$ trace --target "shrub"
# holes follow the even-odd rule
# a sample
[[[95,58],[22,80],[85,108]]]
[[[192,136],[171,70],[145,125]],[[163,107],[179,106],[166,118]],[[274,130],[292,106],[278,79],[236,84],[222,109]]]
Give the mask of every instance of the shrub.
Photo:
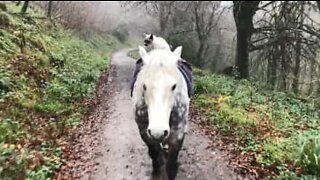
[[[196,43],[194,42],[197,42],[194,37],[195,36],[190,35],[182,34],[184,33],[181,33],[177,34],[172,34],[170,35],[166,38],[169,44],[173,46],[171,47],[174,49],[178,46],[183,46],[182,57],[183,58],[189,62],[193,63],[197,60],[196,58],[197,50],[198,48]]]
[[[10,16],[5,12],[0,12],[0,27],[8,27],[10,24]]]
[[[0,2],[0,10],[5,11],[7,11],[7,8],[6,4]]]
[[[120,42],[125,43],[123,42],[127,41],[128,37],[129,37],[129,33],[126,25],[122,24],[120,25],[115,29],[113,30],[112,35],[116,37]]]
[[[308,137],[302,136],[298,137],[299,147],[298,153],[299,157],[298,162],[304,169],[305,173],[320,176],[320,136],[318,135],[312,135]]]

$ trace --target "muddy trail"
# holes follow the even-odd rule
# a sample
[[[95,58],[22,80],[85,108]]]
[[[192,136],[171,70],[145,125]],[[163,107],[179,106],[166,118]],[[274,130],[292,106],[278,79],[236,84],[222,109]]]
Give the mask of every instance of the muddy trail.
[[[134,69],[135,61],[126,54],[131,50],[127,49],[116,52],[113,56],[109,72],[104,74],[101,79],[98,88],[97,97],[98,101],[90,113],[73,138],[73,143],[69,149],[66,165],[62,167],[60,172],[55,175],[55,179],[74,179],[115,180],[139,180],[150,179],[152,167],[147,148],[144,144],[139,135],[138,129],[134,119],[130,94],[130,79]],[[206,137],[203,130],[191,120],[188,132],[178,159],[180,165],[176,180],[207,180],[224,179],[229,180],[241,178],[228,165],[228,158],[226,155],[215,148],[215,140]]]

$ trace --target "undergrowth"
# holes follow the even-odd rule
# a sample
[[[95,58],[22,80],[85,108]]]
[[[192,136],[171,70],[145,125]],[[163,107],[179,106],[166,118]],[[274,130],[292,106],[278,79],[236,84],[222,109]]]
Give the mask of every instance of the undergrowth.
[[[242,155],[253,156],[252,160],[249,163],[245,158],[242,162],[268,170],[267,175],[260,175],[260,177],[265,176],[274,179],[320,179],[320,125],[319,110],[312,104],[290,93],[271,90],[258,82],[245,80],[237,80],[230,77],[221,76],[207,73],[194,68],[195,90],[195,95],[192,102],[210,119],[213,126],[223,136],[232,137],[229,143],[234,144],[237,153]],[[275,175],[271,176],[270,170]]]
[[[0,18],[5,18],[8,23],[0,25],[0,146],[0,179],[49,179],[53,174],[64,162],[62,153],[68,141],[68,137],[79,123],[88,106],[86,102],[95,94],[96,84],[102,71],[107,68],[111,54],[119,45],[118,41],[111,35],[100,35],[92,33],[84,32],[77,36],[70,31],[64,29],[59,23],[50,21],[44,18],[36,18],[45,16],[39,8],[31,7],[28,11],[28,15],[18,15],[19,9],[11,2],[6,2],[7,11],[0,11]]]

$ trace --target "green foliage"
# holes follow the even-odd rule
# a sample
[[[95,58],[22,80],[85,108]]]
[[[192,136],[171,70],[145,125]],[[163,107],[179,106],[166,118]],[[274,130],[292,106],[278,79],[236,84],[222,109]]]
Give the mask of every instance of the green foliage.
[[[25,151],[21,146],[16,146],[13,144],[6,144],[0,143],[0,150],[1,154],[0,159],[0,176],[2,180],[4,177],[12,179],[23,179],[26,175],[26,168],[28,164],[28,159],[29,161],[31,156],[30,153]]]
[[[196,36],[194,34],[190,34],[176,33],[178,34],[173,34],[169,35],[166,39],[167,40],[169,44],[171,44],[173,49],[174,49],[178,46],[182,46],[183,47],[182,56],[180,56],[190,62],[195,63],[197,60],[196,56],[198,47],[197,46],[195,42],[197,42],[194,37]]]
[[[35,179],[49,179],[50,175],[54,173],[54,169],[55,170],[61,167],[61,166],[64,162],[65,161],[60,158],[62,156],[62,152],[61,148],[56,148],[52,149],[52,147],[53,145],[47,142],[43,142],[41,145],[41,153],[42,151],[41,158],[45,159],[44,160],[44,164],[40,166],[39,166],[32,170],[28,172],[28,176],[26,179],[30,180]]]
[[[262,145],[263,152],[257,156],[257,162],[261,164],[263,166],[270,166],[274,164],[279,164],[283,163],[281,161],[284,159],[289,157],[289,155],[287,152],[286,146],[285,145],[289,144],[286,142],[280,142],[275,140],[277,139],[268,139],[264,141]]]
[[[0,99],[4,98],[8,93],[12,87],[13,85],[13,84],[10,78],[11,76],[10,72],[8,70],[7,72],[5,68],[0,68]]]
[[[8,27],[10,24],[10,18],[9,14],[8,14],[5,12],[0,12],[0,27]]]
[[[0,142],[11,142],[13,143],[20,139],[24,138],[26,135],[26,131],[23,129],[22,124],[21,124],[17,121],[15,121],[11,119],[5,119],[1,121],[0,128]]]
[[[61,146],[71,133],[75,126],[79,124],[87,108],[83,101],[94,96],[97,82],[102,71],[108,67],[110,55],[120,44],[112,35],[100,35],[92,32],[83,34],[75,35],[58,24],[45,19],[28,17],[28,15],[11,15],[1,12],[0,16],[9,17],[9,26],[1,27],[0,32],[0,143],[0,179],[47,179],[51,177],[56,169],[60,167],[63,163]],[[32,6],[27,12],[32,16],[39,16],[43,15],[42,11]],[[11,2],[7,2],[8,12],[16,13],[21,11]]]
[[[0,2],[0,10],[3,11],[7,11],[7,7],[5,3]]]
[[[17,50],[18,45],[14,42],[18,42],[18,38],[10,33],[2,29],[0,29],[0,53],[2,56],[2,58],[5,58],[16,53],[17,53],[18,49]]]
[[[240,152],[245,154],[247,153],[255,156],[256,163],[265,168],[277,167],[276,173],[279,173],[279,179],[313,179],[320,178],[320,168],[319,164],[320,156],[320,138],[319,134],[320,130],[319,111],[312,105],[290,93],[269,90],[268,88],[257,82],[244,80],[239,80],[227,77],[201,72],[195,68],[194,76],[195,90],[194,104],[212,120],[212,124],[223,136],[231,136],[235,145]],[[287,168],[290,166],[296,167],[297,171]],[[298,131],[301,135],[296,135]]]
[[[298,163],[305,169],[306,173],[319,176],[320,178],[320,135],[319,131],[315,131],[317,132],[305,134],[298,136],[297,140],[298,142],[297,149]]]
[[[120,24],[117,28],[113,30],[112,35],[116,37],[120,42],[124,43],[128,39],[129,35],[128,29],[126,24]]]

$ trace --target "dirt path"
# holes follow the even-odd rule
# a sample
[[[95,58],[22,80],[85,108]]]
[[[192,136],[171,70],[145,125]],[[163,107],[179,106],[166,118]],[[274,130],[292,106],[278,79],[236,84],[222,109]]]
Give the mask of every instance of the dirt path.
[[[108,78],[109,85],[105,87],[101,96],[101,102],[91,114],[89,118],[91,123],[88,127],[91,127],[90,132],[82,136],[79,141],[81,149],[90,149],[84,150],[78,156],[75,161],[69,164],[69,168],[65,167],[64,174],[70,173],[77,174],[73,178],[103,180],[139,180],[150,179],[151,169],[151,160],[148,155],[146,147],[138,134],[138,129],[135,123],[132,111],[132,104],[130,94],[130,80],[133,70],[135,61],[126,56],[129,50],[121,50],[113,55],[111,73]],[[237,177],[229,167],[226,159],[221,152],[212,148],[211,141],[205,137],[197,125],[191,123],[188,134],[186,136],[182,150],[179,157],[179,161],[180,165],[177,180],[185,180],[189,179],[196,180],[207,180],[224,179],[228,180],[237,179]],[[81,165],[74,166],[80,158]],[[91,132],[94,127],[94,133]],[[75,145],[75,149],[79,145]],[[108,92],[108,99],[106,92]]]

